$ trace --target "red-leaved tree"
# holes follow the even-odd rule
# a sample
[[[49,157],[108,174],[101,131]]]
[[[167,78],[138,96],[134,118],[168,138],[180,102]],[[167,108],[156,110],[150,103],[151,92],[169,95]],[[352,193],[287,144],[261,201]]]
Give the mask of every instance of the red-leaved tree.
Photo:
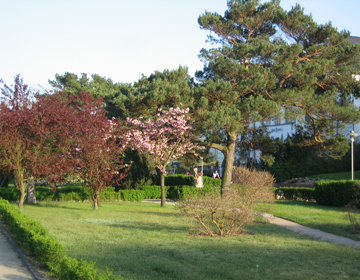
[[[159,109],[159,113],[157,115],[155,120],[149,119],[145,121],[135,119],[127,118],[128,123],[134,125],[135,129],[130,130],[127,136],[130,147],[134,149],[139,149],[140,151],[149,153],[152,158],[161,172],[161,206],[164,207],[166,203],[165,198],[165,182],[166,168],[171,162],[187,153],[194,153],[199,147],[191,141],[194,137],[193,132],[193,123],[188,115],[189,109],[174,108],[170,108],[169,111]]]
[[[80,177],[92,203],[96,211],[98,205],[100,192],[114,182],[118,182],[126,176],[127,169],[122,165],[122,155],[125,147],[120,140],[125,138],[119,136],[126,133],[126,129],[119,123],[114,120],[110,121],[106,118],[101,100],[95,100],[88,94],[82,94],[78,96],[69,95],[65,92],[53,94],[40,95],[29,88],[18,75],[15,79],[14,85],[10,86],[3,84],[1,91],[2,95],[0,103],[0,169],[11,173],[14,177],[15,185],[20,190],[19,209],[22,210],[29,182],[36,179],[47,178],[54,180],[60,180],[64,174],[73,173]]]
[[[81,93],[78,97],[78,102],[74,103],[75,112],[74,115],[77,121],[73,131],[73,142],[72,147],[66,154],[72,167],[72,172],[78,176],[82,181],[83,186],[88,194],[94,210],[98,210],[98,205],[100,201],[100,193],[113,183],[119,183],[126,175],[129,168],[124,166],[122,157],[126,148],[124,135],[127,133],[126,125],[114,119],[110,120],[106,117],[104,108],[103,108],[101,99],[96,100],[87,93]]]
[[[61,156],[66,149],[66,144],[71,137],[71,125],[72,110],[68,105],[69,101],[66,97],[58,94],[43,96],[39,95],[28,87],[19,76],[15,77],[14,84],[11,86],[4,84],[1,90],[2,95],[0,103],[0,167],[5,170],[13,174],[15,186],[19,189],[20,193],[19,204],[19,209],[22,210],[27,188],[29,182],[37,178],[43,178],[55,174],[61,174],[69,170],[65,157]]]

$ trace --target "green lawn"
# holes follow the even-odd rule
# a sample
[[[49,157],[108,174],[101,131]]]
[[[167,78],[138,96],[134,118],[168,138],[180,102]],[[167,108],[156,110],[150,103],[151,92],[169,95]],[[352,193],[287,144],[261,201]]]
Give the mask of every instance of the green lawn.
[[[309,176],[307,177],[312,178],[329,179],[336,180],[340,180],[344,179],[347,180],[351,180],[351,172],[341,172],[337,173],[321,174]],[[358,171],[354,171],[354,179],[356,180],[360,180],[360,170],[356,170]]]
[[[178,211],[172,205],[162,209],[158,204],[121,202],[103,203],[98,211],[93,211],[89,203],[53,203],[46,202],[35,205],[24,205],[24,212],[42,223],[63,245],[69,255],[76,258],[95,261],[99,269],[103,271],[107,267],[113,270],[115,275],[127,279],[320,279],[360,279],[360,250],[319,241],[267,223],[257,223],[250,227],[247,235],[238,237],[224,238],[194,237],[189,235],[189,223],[180,216]]]
[[[306,202],[294,201],[278,200],[272,209],[272,214],[304,225],[337,235],[343,236],[351,239],[360,241],[360,234],[352,234],[349,220],[345,218],[346,211],[345,213],[342,208],[318,205],[314,202]]]

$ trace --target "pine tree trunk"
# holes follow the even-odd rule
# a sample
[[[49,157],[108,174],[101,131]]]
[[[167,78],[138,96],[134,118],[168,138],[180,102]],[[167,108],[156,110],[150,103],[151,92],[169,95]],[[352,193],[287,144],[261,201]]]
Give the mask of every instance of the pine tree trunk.
[[[163,173],[161,173],[161,207],[165,207],[166,203],[165,190],[165,177]]]
[[[233,133],[228,135],[228,144],[226,148],[226,152],[224,153],[225,159],[224,171],[222,175],[221,195],[223,196],[224,192],[226,188],[230,187],[232,180],[232,176],[234,160],[235,150],[237,137],[237,133]]]

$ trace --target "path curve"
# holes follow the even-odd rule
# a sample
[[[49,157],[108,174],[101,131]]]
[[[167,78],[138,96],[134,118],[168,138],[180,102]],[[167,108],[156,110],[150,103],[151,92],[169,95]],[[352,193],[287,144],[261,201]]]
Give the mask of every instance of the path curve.
[[[263,217],[271,223],[285,228],[292,231],[305,235],[309,236],[313,238],[337,244],[342,245],[353,247],[360,249],[360,241],[356,241],[351,239],[324,232],[320,230],[315,229],[296,223],[286,219],[280,218],[270,214],[256,212],[255,214]],[[147,202],[160,203],[161,201],[157,199],[147,199],[142,202]],[[177,205],[172,201],[167,199],[166,203],[170,205]]]

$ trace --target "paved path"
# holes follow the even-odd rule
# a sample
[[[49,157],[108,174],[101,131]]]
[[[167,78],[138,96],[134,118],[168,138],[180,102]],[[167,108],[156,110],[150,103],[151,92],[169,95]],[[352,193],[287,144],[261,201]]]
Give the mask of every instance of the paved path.
[[[360,250],[360,241],[355,241],[351,239],[335,235],[328,233],[315,229],[305,226],[299,224],[291,221],[270,215],[265,215],[265,218],[272,224],[274,224],[304,235],[306,235],[320,240],[342,245],[359,248]]]
[[[0,280],[32,280],[36,279],[28,269],[24,262],[22,260],[19,255],[14,249],[13,245],[8,241],[4,234],[2,230],[0,230]]]

